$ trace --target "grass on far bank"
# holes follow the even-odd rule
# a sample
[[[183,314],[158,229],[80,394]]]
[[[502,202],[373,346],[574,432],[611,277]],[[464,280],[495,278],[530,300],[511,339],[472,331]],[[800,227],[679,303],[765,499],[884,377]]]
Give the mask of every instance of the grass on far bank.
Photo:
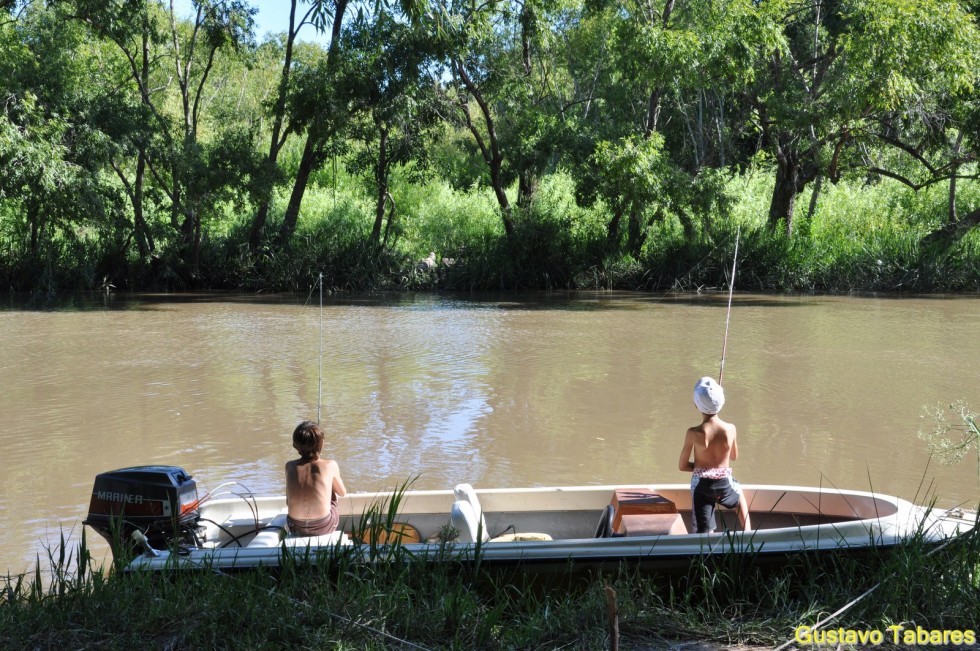
[[[421,182],[405,172],[395,174],[391,189],[397,208],[384,248],[369,241],[375,210],[362,183],[355,178],[319,179],[306,193],[295,235],[285,248],[269,243],[253,251],[246,245],[253,209],[247,200],[222,205],[205,220],[198,263],[179,256],[166,215],[157,215],[150,223],[159,248],[146,260],[138,259],[130,238],[93,231],[62,233],[32,257],[24,253],[15,228],[0,229],[0,246],[9,252],[0,263],[0,284],[14,290],[53,293],[74,291],[228,289],[247,291],[306,291],[323,271],[326,286],[340,291],[621,289],[659,291],[727,286],[737,229],[741,232],[736,288],[748,291],[803,292],[980,292],[980,228],[955,242],[931,242],[925,238],[946,220],[948,194],[941,183],[916,193],[892,181],[855,178],[823,183],[810,213],[814,182],[798,197],[792,239],[766,223],[774,171],[762,164],[741,173],[717,175],[717,200],[687,215],[687,231],[668,204],[645,228],[642,247],[629,253],[625,233],[617,243],[608,241],[609,210],[600,202],[590,206],[577,204],[575,181],[561,170],[543,177],[529,211],[514,210],[515,236],[506,236],[496,201],[487,187],[455,188],[442,179]],[[273,202],[267,234],[277,234],[288,197],[283,189]],[[967,183],[958,191],[961,210],[980,204],[980,184]],[[434,252],[438,265],[434,271],[418,271],[418,263]]]

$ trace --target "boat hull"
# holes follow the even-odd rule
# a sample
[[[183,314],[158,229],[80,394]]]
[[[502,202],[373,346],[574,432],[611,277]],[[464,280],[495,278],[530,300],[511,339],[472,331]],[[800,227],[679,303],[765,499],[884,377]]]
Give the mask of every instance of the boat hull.
[[[318,564],[343,558],[357,562],[386,562],[412,559],[556,573],[628,565],[651,571],[679,570],[698,562],[778,564],[795,555],[856,554],[886,550],[914,536],[937,545],[974,527],[974,514],[931,510],[898,498],[865,492],[789,486],[743,486],[756,530],[737,531],[737,521],[729,511],[720,520],[721,532],[708,534],[690,533],[690,487],[688,485],[595,486],[475,490],[489,534],[510,532],[544,534],[551,539],[503,539],[474,543],[454,541],[450,514],[459,496],[451,490],[348,494],[341,501],[341,528],[348,533],[328,538],[286,538],[280,524],[284,521],[284,497],[230,498],[201,504],[202,544],[196,547],[142,553],[126,566],[127,571],[189,570],[233,571],[260,567],[274,568],[296,561]],[[622,518],[613,537],[595,538],[607,508],[625,492],[656,495],[677,511],[669,516],[671,530],[650,534],[648,529],[629,530],[628,515]],[[418,532],[419,542],[378,544],[388,538],[394,522]]]

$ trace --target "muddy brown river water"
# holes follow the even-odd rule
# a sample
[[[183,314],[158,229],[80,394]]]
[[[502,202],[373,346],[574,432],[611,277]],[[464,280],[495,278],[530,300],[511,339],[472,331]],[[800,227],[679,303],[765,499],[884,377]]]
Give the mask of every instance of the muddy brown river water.
[[[464,480],[478,487],[495,487],[688,481],[676,468],[684,430],[700,420],[690,397],[696,378],[719,373],[728,295],[662,295],[599,293],[517,295],[407,295],[328,298],[321,311],[316,296],[145,295],[104,297],[72,308],[33,311],[8,300],[0,308],[0,571],[20,573],[65,537],[78,540],[96,473],[132,465],[179,465],[195,476],[201,491],[234,479],[258,494],[283,491],[282,465],[292,456],[289,435],[298,420],[317,417],[319,377],[321,420],[328,432],[327,453],[339,460],[349,490],[392,488],[414,477],[416,488],[442,488]],[[978,475],[975,455],[952,467],[930,462],[918,431],[931,425],[922,408],[963,399],[980,411],[980,298],[882,298],[735,296],[724,377],[728,402],[721,415],[738,426],[740,458],[733,465],[741,482],[833,486],[891,493],[922,502],[934,494],[941,506],[978,504]]]

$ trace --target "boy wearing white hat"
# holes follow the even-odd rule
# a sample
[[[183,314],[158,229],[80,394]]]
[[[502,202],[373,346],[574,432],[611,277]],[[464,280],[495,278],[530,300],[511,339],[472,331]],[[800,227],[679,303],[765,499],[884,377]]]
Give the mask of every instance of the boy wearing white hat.
[[[729,462],[737,458],[736,427],[732,424],[722,420],[717,416],[725,401],[723,388],[710,377],[703,377],[695,384],[693,401],[702,415],[702,423],[687,430],[679,462],[679,470],[691,472],[692,508],[695,532],[712,533],[716,527],[714,511],[717,503],[729,509],[738,508],[738,516],[743,530],[749,530],[751,526],[747,503],[738,483],[733,477]]]

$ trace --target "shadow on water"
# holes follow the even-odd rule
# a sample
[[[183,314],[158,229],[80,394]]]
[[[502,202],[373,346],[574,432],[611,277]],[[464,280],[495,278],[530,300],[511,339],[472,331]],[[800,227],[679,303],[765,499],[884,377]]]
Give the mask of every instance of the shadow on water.
[[[452,309],[461,310],[546,311],[584,311],[629,310],[660,303],[675,306],[710,307],[728,308],[728,293],[722,290],[697,293],[653,293],[576,290],[577,291],[512,293],[500,292],[426,292],[334,293],[324,296],[324,306],[347,306],[433,310]],[[0,311],[52,312],[117,311],[153,311],[169,305],[229,303],[233,304],[318,306],[319,299],[314,288],[309,294],[295,293],[277,293],[271,294],[218,291],[176,293],[116,293],[88,292],[52,297],[47,295],[10,293],[0,300]],[[788,295],[736,294],[731,302],[735,306],[772,307],[805,307],[820,299],[820,295],[810,294]]]

